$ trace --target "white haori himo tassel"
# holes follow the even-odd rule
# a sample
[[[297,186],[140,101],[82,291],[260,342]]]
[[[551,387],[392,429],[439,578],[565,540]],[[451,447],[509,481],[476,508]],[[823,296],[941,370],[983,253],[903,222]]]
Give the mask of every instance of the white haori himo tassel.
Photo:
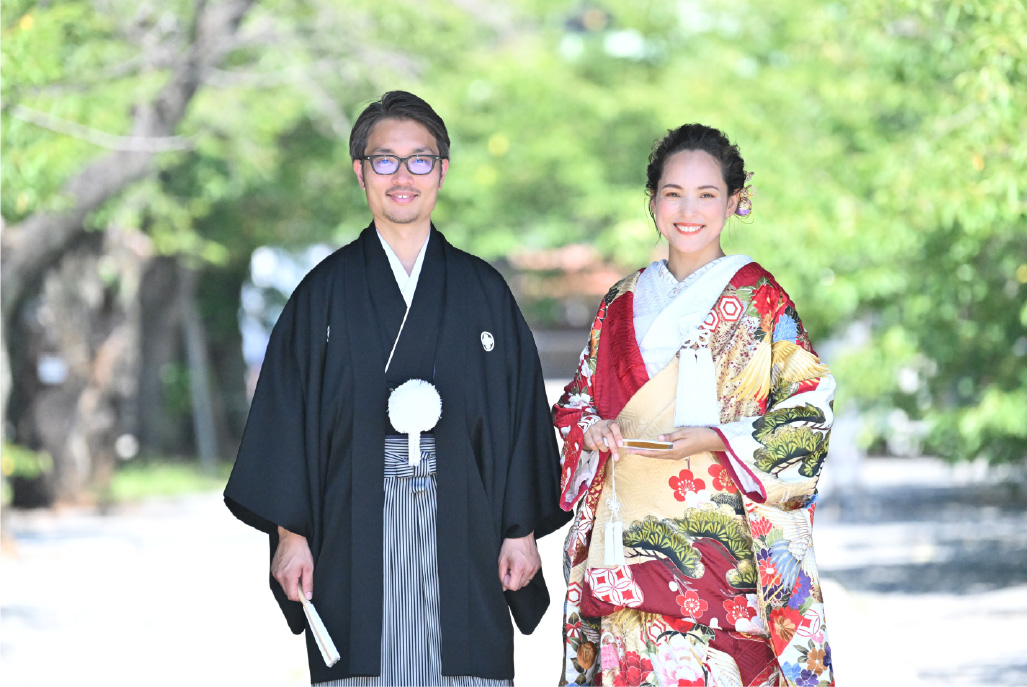
[[[708,346],[709,330],[701,329],[686,338],[679,352],[679,371],[675,403],[674,426],[682,427],[714,426],[720,424],[720,407],[717,395],[716,374],[712,355]]]
[[[340,654],[312,603],[305,597],[302,587],[298,584],[298,590],[300,601],[314,640],[318,647],[327,666],[330,667],[340,660]]]
[[[606,500],[611,512],[611,519],[605,524],[604,533],[604,566],[621,566],[625,564],[623,549],[623,525],[620,516],[621,506],[617,497],[615,481],[615,461],[610,457],[611,477],[611,497]]]
[[[408,465],[417,467],[421,461],[420,442],[420,433],[432,430],[441,416],[441,398],[436,388],[429,382],[412,378],[395,389],[389,397],[388,408],[389,419],[395,429],[400,432],[408,435]]]

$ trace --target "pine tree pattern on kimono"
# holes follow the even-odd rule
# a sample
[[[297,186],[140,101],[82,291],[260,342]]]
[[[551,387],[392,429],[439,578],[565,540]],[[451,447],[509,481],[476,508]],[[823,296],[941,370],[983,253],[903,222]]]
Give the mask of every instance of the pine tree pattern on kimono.
[[[812,539],[817,483],[827,452],[833,409],[834,380],[813,349],[791,299],[767,271],[753,262],[734,275],[705,321],[716,368],[722,423],[715,428],[727,447],[711,464],[686,466],[666,484],[649,487],[681,502],[680,518],[641,518],[625,526],[625,554],[631,564],[648,561],[672,564],[679,586],[673,612],[649,613],[646,609],[597,603],[585,575],[609,454],[583,451],[583,434],[597,419],[616,417],[625,403],[647,380],[630,324],[636,273],[618,282],[602,300],[573,379],[554,408],[554,421],[564,440],[561,469],[561,506],[577,509],[563,555],[569,590],[565,602],[563,683],[706,685],[715,671],[718,680],[739,678],[736,665],[723,650],[723,628],[765,640],[776,660],[754,680],[753,684],[834,685],[833,670]],[[730,562],[724,574],[736,593],[720,602],[704,597],[698,587],[689,588],[718,557]],[[638,582],[642,566],[627,565]]]

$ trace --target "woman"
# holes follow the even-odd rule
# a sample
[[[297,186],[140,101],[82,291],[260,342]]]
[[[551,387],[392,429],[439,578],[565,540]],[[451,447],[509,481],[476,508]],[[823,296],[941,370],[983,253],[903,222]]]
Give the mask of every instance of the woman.
[[[563,683],[618,685],[832,685],[833,674],[811,532],[817,481],[827,450],[835,382],[814,352],[792,302],[770,273],[746,256],[724,256],[719,237],[728,217],[750,214],[752,192],[740,153],[720,131],[696,123],[673,130],[653,148],[647,171],[650,215],[668,244],[668,257],[616,283],[601,303],[577,372],[554,409],[554,421],[563,438],[561,506],[578,510],[564,549],[569,588],[565,604]],[[668,442],[664,450],[631,448],[629,439]]]

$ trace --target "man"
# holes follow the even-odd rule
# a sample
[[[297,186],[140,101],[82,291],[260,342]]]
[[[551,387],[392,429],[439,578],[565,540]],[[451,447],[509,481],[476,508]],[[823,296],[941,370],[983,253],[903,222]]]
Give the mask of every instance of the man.
[[[430,220],[449,166],[449,138],[443,121],[423,99],[395,90],[365,109],[354,124],[349,145],[354,170],[374,219],[358,238],[311,270],[291,297],[272,333],[235,467],[225,491],[226,503],[241,520],[270,534],[272,588],[294,633],[306,627],[297,590],[313,601],[342,657],[328,668],[307,631],[308,660],[313,684],[509,685],[513,675],[511,611],[521,632],[531,633],[549,602],[534,538],[556,530],[568,517],[558,508],[559,462],[534,341],[502,277],[484,262],[451,246]],[[441,399],[441,417],[410,451],[407,433],[423,403],[402,415],[404,384],[412,379]]]

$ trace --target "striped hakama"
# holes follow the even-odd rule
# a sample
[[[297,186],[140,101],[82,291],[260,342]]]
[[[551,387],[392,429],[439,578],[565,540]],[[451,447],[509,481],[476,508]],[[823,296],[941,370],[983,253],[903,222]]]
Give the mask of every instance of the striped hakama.
[[[403,435],[385,437],[385,455],[383,549],[384,592],[381,655],[381,671],[379,676],[359,676],[327,682],[317,683],[318,687],[390,687],[394,686],[483,687],[511,687],[513,680],[499,680],[470,676],[442,676],[441,669],[439,608],[440,603],[436,545],[437,528],[436,513],[437,501],[436,456],[434,436],[421,435],[421,463],[416,467],[408,465],[407,438]]]

